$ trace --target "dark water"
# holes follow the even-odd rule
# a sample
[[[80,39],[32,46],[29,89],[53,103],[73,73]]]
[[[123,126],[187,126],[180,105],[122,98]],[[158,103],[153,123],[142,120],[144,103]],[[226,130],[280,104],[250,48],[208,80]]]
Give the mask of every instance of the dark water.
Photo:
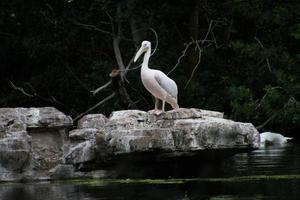
[[[262,149],[248,153],[237,155],[227,161],[224,165],[224,176],[219,178],[205,179],[181,180],[176,180],[172,181],[168,180],[154,181],[147,180],[118,182],[118,181],[65,182],[45,183],[15,184],[0,184],[0,200],[80,200],[113,199],[117,200],[124,199],[176,199],[180,200],[199,199],[208,199],[215,200],[220,199],[224,200],[235,199],[300,199],[300,144],[291,144],[285,147],[277,147]],[[237,178],[235,177],[250,176],[247,178]],[[268,174],[268,177],[263,176]]]
[[[290,143],[284,146],[275,146],[263,148],[249,153],[239,154],[236,155],[231,159],[228,162],[229,169],[226,169],[225,174],[232,176],[240,176],[263,175],[271,175],[294,174],[300,174],[300,143]]]

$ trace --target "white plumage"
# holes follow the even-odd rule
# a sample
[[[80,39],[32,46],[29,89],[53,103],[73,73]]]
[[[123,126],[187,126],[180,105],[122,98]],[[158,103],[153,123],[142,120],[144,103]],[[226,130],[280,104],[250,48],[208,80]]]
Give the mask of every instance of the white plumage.
[[[143,53],[145,53],[142,65],[141,72],[141,79],[144,86],[155,98],[155,111],[157,111],[158,100],[162,100],[162,111],[166,110],[165,109],[165,102],[169,103],[172,107],[173,109],[178,108],[179,108],[177,101],[178,90],[177,87],[176,83],[165,74],[162,71],[150,69],[148,66],[149,60],[151,53],[151,43],[148,41],[143,41],[141,47],[138,51],[134,59],[134,63]]]
[[[269,132],[264,132],[260,134],[260,142],[263,146],[266,145],[282,145],[286,143],[288,142],[286,141],[293,139],[289,137],[285,137],[282,135],[277,133]]]

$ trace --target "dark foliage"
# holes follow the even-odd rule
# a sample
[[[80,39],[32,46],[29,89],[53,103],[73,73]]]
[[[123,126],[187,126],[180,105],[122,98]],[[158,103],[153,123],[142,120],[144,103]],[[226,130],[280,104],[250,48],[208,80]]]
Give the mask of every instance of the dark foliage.
[[[121,36],[120,48],[125,65],[129,62],[141,40],[150,40],[155,46],[155,36],[148,28],[156,30],[159,42],[158,50],[150,59],[150,66],[168,72],[175,66],[187,43],[206,38],[209,41],[201,43],[201,61],[188,85],[186,85],[198,61],[200,51],[195,44],[191,44],[177,67],[170,75],[179,84],[179,106],[184,107],[196,107],[221,111],[225,112],[226,116],[235,120],[252,122],[256,125],[265,125],[264,130],[269,130],[294,133],[299,130],[300,118],[300,69],[299,65],[300,53],[300,1],[244,0],[229,0],[221,1],[195,0],[191,1],[177,0],[162,1],[130,0],[123,1],[111,0],[46,0],[40,1],[0,0],[0,107],[31,106],[53,106],[75,117],[112,93],[112,89],[108,88],[95,96],[89,92],[109,81],[109,72],[118,67],[113,50],[113,28],[120,30]],[[128,93],[139,109],[152,109],[153,103],[150,96],[142,86],[139,76],[139,70],[128,71],[126,86]],[[109,113],[113,110],[129,108],[116,97],[98,108],[94,112]],[[27,92],[34,96],[27,96],[12,87],[10,81]],[[210,30],[209,23],[213,25]],[[209,34],[205,37],[209,29]]]

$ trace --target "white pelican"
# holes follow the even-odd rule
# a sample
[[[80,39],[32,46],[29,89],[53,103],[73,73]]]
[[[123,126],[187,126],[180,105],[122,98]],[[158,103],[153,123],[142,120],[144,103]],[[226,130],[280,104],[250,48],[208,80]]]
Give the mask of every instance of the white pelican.
[[[155,98],[155,110],[154,108],[155,114],[158,110],[158,101],[162,99],[162,112],[166,111],[165,110],[165,102],[169,103],[172,107],[174,109],[179,108],[178,104],[177,103],[177,97],[178,91],[176,83],[165,74],[162,71],[150,69],[148,66],[149,59],[151,55],[151,43],[148,41],[143,41],[141,46],[136,55],[134,59],[135,63],[139,57],[144,53],[145,53],[142,65],[141,72],[141,79],[144,86]]]
[[[260,142],[263,146],[266,145],[282,145],[286,144],[288,140],[292,140],[293,138],[288,137],[284,137],[283,135],[277,133],[269,132],[264,132],[260,134]]]

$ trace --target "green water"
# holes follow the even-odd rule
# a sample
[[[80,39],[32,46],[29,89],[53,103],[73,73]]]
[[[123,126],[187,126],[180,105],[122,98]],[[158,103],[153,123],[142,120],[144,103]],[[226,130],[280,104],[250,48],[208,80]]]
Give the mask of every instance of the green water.
[[[300,199],[300,144],[292,144],[285,147],[277,147],[257,150],[250,153],[240,154],[235,156],[224,163],[224,171],[222,176],[215,178],[204,178],[176,179],[154,179],[156,180],[144,179],[96,180],[80,180],[53,182],[22,184],[0,184],[0,200],[80,200],[113,199],[117,200],[124,199],[176,199],[180,200],[197,199],[209,199],[214,200],[221,199],[225,200],[230,199]]]

